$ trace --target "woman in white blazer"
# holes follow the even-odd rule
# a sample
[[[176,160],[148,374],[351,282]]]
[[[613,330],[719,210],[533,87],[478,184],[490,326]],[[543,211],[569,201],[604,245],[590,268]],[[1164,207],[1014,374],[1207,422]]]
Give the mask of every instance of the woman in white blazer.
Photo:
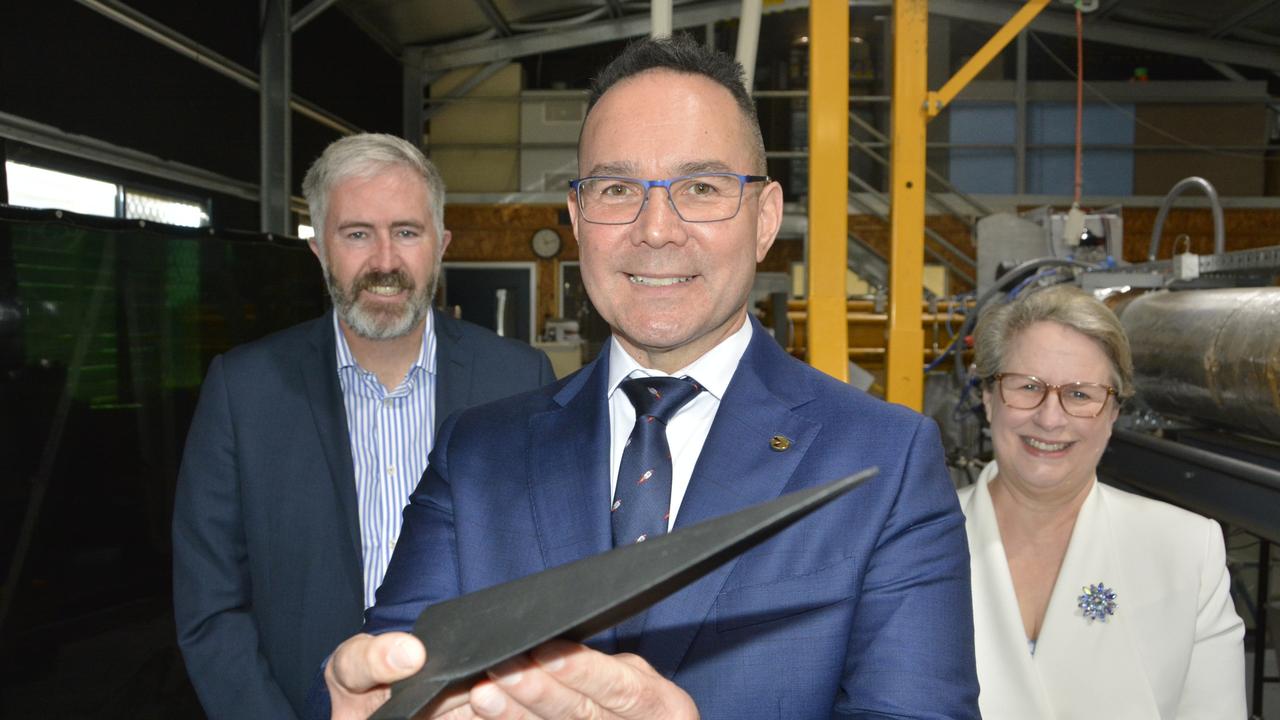
[[[986,466],[975,485],[960,490],[971,555],[975,635],[981,711],[986,720],[1055,720],[1109,718],[1132,720],[1242,719],[1245,715],[1243,625],[1231,602],[1222,533],[1216,521],[1097,483],[1095,471],[1123,399],[1132,394],[1132,360],[1121,324],[1103,304],[1075,287],[1055,286],[985,312],[975,330],[977,371],[984,380],[983,402],[991,428],[995,460]]]

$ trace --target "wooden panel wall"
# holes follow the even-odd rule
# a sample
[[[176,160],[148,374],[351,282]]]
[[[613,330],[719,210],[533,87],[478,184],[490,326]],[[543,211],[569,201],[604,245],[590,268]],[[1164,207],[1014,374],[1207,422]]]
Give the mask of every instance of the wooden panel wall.
[[[1280,244],[1280,209],[1226,208],[1224,214],[1226,249],[1230,251]],[[1188,234],[1192,253],[1205,254],[1213,252],[1213,225],[1211,211],[1207,208],[1175,208],[1169,212],[1165,222],[1157,255],[1161,260],[1171,257],[1175,240],[1179,234]],[[1158,208],[1125,208],[1123,212],[1124,230],[1124,259],[1130,262],[1145,261]],[[1189,191],[1187,196],[1194,197],[1194,191]]]
[[[559,262],[578,260],[577,246],[570,225],[560,223],[564,205],[450,205],[446,210],[446,225],[453,233],[453,241],[446,254],[447,261],[529,261],[537,263],[537,324],[539,334],[546,319],[556,316],[560,290],[557,286]],[[1224,214],[1228,251],[1280,244],[1280,209],[1228,208]],[[1158,257],[1169,258],[1176,236],[1187,233],[1193,253],[1212,253],[1212,217],[1207,208],[1172,209],[1166,220]],[[1131,263],[1145,260],[1157,207],[1130,207],[1123,210],[1125,238],[1123,258]],[[850,215],[849,228],[886,258],[889,253],[888,225],[871,215]],[[758,269],[763,272],[787,272],[792,263],[804,260],[803,240],[779,239]],[[973,257],[977,252],[967,224],[952,216],[929,216],[926,224]],[[564,243],[559,257],[545,261],[534,256],[529,242],[534,232],[545,227],[558,231]],[[966,282],[952,277],[953,293],[973,289]],[[930,248],[946,253],[930,241]]]
[[[577,246],[570,226],[559,222],[564,205],[447,205],[445,215],[445,223],[453,237],[444,259],[451,262],[478,261],[536,262],[536,336],[541,334],[546,319],[556,315],[559,303],[559,262],[578,260]],[[534,233],[541,228],[551,228],[559,233],[563,242],[561,254],[552,260],[540,259],[533,253],[530,241]]]

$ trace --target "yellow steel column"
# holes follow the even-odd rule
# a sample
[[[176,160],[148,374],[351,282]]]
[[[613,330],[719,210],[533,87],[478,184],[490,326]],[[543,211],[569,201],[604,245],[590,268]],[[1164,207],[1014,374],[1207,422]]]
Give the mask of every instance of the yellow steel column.
[[[889,321],[886,370],[886,399],[919,410],[923,407],[923,334],[921,308],[923,285],[926,145],[927,51],[928,0],[895,0],[893,12],[893,67],[891,165],[891,237]]]
[[[848,381],[848,347],[846,289],[848,207],[849,11],[847,2],[830,0],[810,3],[809,84],[809,200],[807,278],[808,309],[807,330],[808,358],[811,365],[843,381]]]

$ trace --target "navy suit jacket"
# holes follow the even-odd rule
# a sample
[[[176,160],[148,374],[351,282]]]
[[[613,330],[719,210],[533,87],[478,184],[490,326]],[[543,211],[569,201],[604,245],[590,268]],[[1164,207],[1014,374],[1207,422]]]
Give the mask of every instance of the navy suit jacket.
[[[914,412],[872,398],[790,357],[758,326],[724,396],[674,526],[679,528],[876,465],[879,476],[649,609],[638,644],[625,643],[694,697],[703,718],[978,718],[967,545],[962,514],[944,464],[936,425]],[[443,425],[422,482],[406,508],[404,529],[365,631],[408,630],[419,612],[431,604],[611,549],[606,352],[579,372],[549,387],[463,412]],[[617,651],[617,630],[607,631],[588,643],[606,652]],[[792,441],[787,450],[775,450],[770,440],[781,434]]]
[[[210,718],[287,718],[302,714],[307,691],[323,661],[339,642],[360,630],[363,612],[360,533],[352,458],[344,404],[337,373],[333,316],[327,315],[237,348],[212,360],[189,433],[176,491],[173,527],[174,607],[179,641],[191,679]],[[462,408],[535,388],[555,379],[546,355],[523,343],[501,338],[486,330],[437,312],[433,320],[437,338],[436,417],[442,419]]]

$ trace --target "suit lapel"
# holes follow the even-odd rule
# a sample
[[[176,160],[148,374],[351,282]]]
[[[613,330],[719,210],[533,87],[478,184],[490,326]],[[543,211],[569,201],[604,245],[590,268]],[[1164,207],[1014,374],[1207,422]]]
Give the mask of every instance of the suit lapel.
[[[353,463],[344,403],[337,372],[333,314],[327,314],[315,322],[315,330],[311,334],[309,351],[300,354],[298,364],[307,392],[307,398],[323,452],[330,471],[329,476],[333,484],[342,523],[348,535],[353,554],[350,559],[357,572],[349,574],[357,589],[359,597],[363,596],[362,581],[358,569],[362,563],[362,558]]]
[[[1046,613],[1035,661],[1051,703],[1065,717],[1086,716],[1104,708],[1109,717],[1158,720],[1158,707],[1145,674],[1126,614],[1125,591],[1132,586],[1122,574],[1104,497],[1096,483],[1080,511]],[[1118,592],[1116,614],[1104,622],[1088,622],[1076,605],[1083,586],[1102,582]]]
[[[795,414],[792,409],[812,398],[801,390],[809,387],[801,378],[794,378],[795,367],[757,324],[751,341],[720,404],[705,445],[700,454],[674,526],[675,530],[777,497],[788,484],[821,426]],[[737,557],[649,610],[637,650],[659,671],[670,678],[678,668],[724,584],[739,562]],[[770,440],[781,434],[792,442],[786,452],[773,451]]]
[[[612,548],[609,512],[609,419],[607,405],[608,353],[603,351],[598,358],[570,379],[554,397],[555,409],[535,415],[530,419],[529,472],[529,491],[544,567],[552,567],[608,551]],[[612,651],[614,634],[612,630],[602,636],[604,651]]]
[[[434,420],[435,430],[454,412],[467,406],[473,377],[470,370],[473,366],[472,351],[463,340],[461,327],[457,320],[433,307],[433,321],[436,337],[436,370]]]
[[[981,704],[983,711],[997,718],[1040,718],[1051,720],[1054,714],[1029,651],[1014,588],[988,487],[991,473],[985,472],[964,507],[971,558],[975,645],[980,683],[982,690]]]

